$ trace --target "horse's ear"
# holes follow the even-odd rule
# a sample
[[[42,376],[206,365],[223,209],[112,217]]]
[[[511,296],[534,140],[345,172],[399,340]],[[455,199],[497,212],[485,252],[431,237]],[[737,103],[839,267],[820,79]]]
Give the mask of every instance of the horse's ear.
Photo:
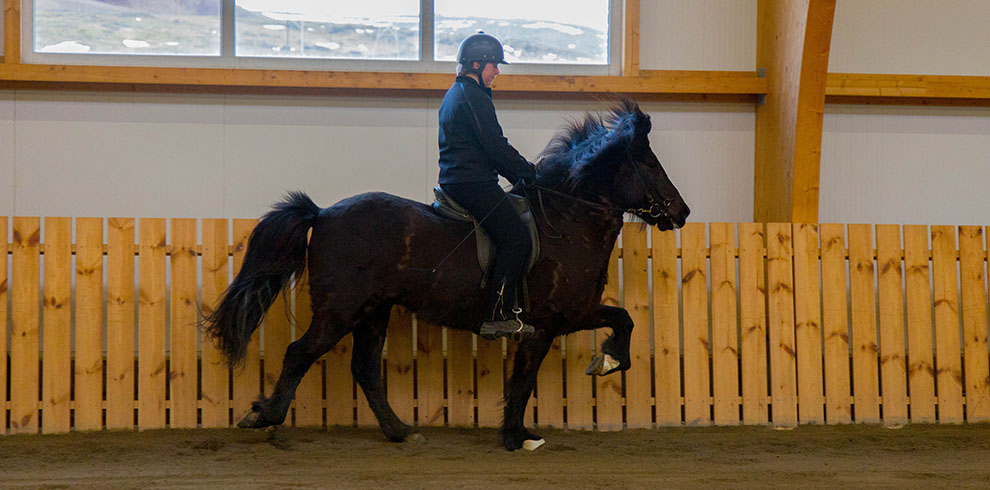
[[[635,109],[635,118],[636,138],[643,137],[649,134],[652,128],[651,119],[649,115],[641,111],[637,105]]]

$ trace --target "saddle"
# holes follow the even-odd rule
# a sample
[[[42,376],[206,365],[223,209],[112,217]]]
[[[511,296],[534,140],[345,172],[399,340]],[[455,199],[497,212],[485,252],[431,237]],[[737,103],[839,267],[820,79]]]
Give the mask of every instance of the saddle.
[[[489,269],[495,258],[495,248],[489,236],[469,212],[457,203],[438,186],[434,187],[435,200],[432,205],[436,213],[440,216],[459,221],[474,222],[478,259],[478,263],[483,273],[482,289],[484,288],[489,274]],[[526,270],[527,275],[539,257],[540,248],[537,227],[529,202],[525,197],[507,194],[507,198],[517,212],[529,232],[532,246]]]

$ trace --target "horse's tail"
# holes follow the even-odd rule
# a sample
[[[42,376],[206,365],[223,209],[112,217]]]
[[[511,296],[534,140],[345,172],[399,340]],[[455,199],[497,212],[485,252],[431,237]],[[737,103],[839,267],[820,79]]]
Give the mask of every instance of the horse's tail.
[[[204,332],[213,338],[231,366],[237,365],[243,360],[250,337],[260,324],[266,312],[282,289],[288,284],[294,273],[297,277],[306,269],[307,235],[321,209],[303,192],[295,191],[290,193],[261,219],[251,234],[242,266],[217,307],[203,319]]]

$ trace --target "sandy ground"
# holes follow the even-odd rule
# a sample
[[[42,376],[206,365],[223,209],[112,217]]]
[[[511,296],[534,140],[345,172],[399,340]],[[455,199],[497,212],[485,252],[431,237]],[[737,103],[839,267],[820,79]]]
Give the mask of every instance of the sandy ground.
[[[570,489],[681,488],[990,488],[990,424],[961,426],[910,426],[896,430],[873,426],[804,427],[784,432],[761,427],[657,429],[604,433],[542,430],[548,444],[536,451],[505,452],[497,445],[495,430],[440,428],[422,430],[426,443],[387,443],[377,429],[333,429],[219,430],[75,433],[57,436],[0,436],[0,487],[5,488],[453,488],[566,488]]]

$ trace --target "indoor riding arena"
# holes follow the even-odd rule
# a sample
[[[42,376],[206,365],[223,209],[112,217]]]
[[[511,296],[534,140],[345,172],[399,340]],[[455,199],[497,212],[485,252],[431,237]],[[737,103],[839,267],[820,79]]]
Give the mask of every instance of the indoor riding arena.
[[[990,249],[990,2],[965,0],[370,0],[359,2],[292,0],[4,0],[0,73],[0,488],[425,488],[830,488],[990,488],[990,368],[988,288]],[[465,141],[533,225],[529,268],[508,305],[495,281],[504,262],[484,216],[433,202],[454,142],[450,113],[472,122]],[[497,316],[485,301],[496,290],[497,308],[514,306],[514,332],[485,333]],[[495,57],[468,57],[468,39],[482,31]],[[507,147],[535,177],[509,171]],[[477,98],[449,109],[466,83]]]

